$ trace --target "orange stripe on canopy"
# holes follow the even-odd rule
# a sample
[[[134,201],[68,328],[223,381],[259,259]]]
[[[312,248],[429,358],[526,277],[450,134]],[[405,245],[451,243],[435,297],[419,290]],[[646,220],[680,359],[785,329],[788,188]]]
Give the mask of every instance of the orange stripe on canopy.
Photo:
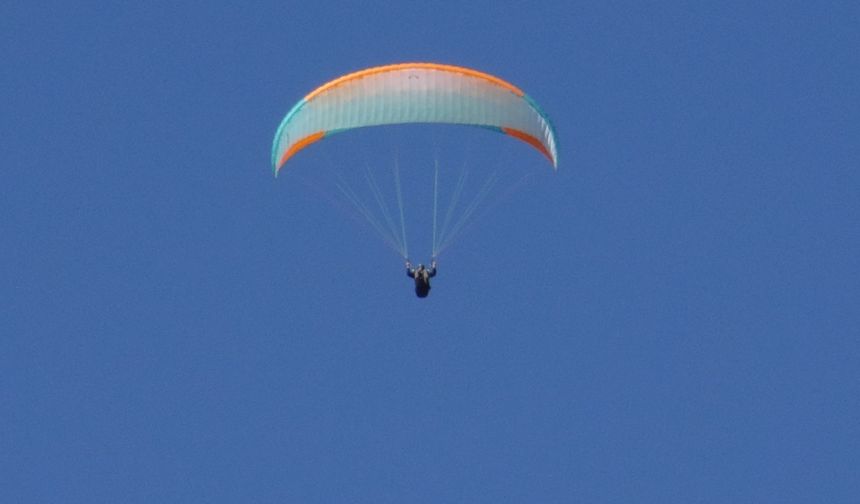
[[[555,162],[551,154],[539,139],[522,131],[513,128],[503,127],[500,129],[505,133],[516,138],[521,140],[539,150],[543,155],[549,159],[553,166],[555,166]]]
[[[509,90],[516,95],[521,97],[524,96],[524,92],[512,84],[492,75],[469,68],[450,65],[431,63],[404,63],[400,64],[396,64],[374,67],[348,74],[331,81],[317,88],[306,96],[304,100],[308,101],[322,93],[345,83],[371,75],[388,72],[412,69],[428,69],[454,73],[477,78],[487,81]]]
[[[315,142],[321,140],[325,135],[325,131],[319,131],[303,138],[298,141],[289,148],[280,159],[278,166],[276,169],[276,174],[285,163],[291,157],[300,150]]]

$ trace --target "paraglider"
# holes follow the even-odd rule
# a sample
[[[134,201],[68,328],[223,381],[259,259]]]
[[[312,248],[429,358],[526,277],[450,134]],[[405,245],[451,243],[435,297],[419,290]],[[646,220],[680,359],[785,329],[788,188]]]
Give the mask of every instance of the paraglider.
[[[414,279],[416,296],[420,298],[424,298],[427,297],[431,288],[430,279],[436,275],[437,269],[437,264],[435,259],[433,259],[428,270],[423,264],[419,264],[418,268],[413,268],[411,262],[407,260],[406,263],[407,276]]]
[[[558,162],[556,134],[551,122],[535,101],[519,88],[496,76],[469,68],[435,63],[404,63],[369,68],[341,76],[313,90],[291,108],[279,126],[273,140],[271,160],[275,177],[299,151],[333,134],[362,127],[414,123],[437,123],[470,125],[506,134],[524,142],[544,156],[555,170]],[[398,201],[400,208],[401,230],[397,230],[386,208],[382,208],[388,229],[374,222],[366,207],[357,203],[354,193],[347,187],[337,186],[377,231],[403,258],[407,258],[406,237],[399,174],[395,172]],[[426,297],[430,289],[429,279],[436,274],[436,257],[445,245],[437,246],[436,201],[437,180],[434,186],[433,211],[433,261],[430,268],[413,268],[407,259],[407,271],[415,281],[417,297]],[[466,208],[467,218],[475,208],[472,204]],[[458,232],[463,226],[454,225]]]
[[[355,128],[379,125],[411,123],[443,123],[473,125],[504,133],[523,141],[535,148],[557,168],[556,134],[548,118],[533,100],[520,89],[498,77],[469,68],[431,63],[404,63],[370,68],[345,75],[320,86],[294,105],[282,121],[275,135],[272,151],[272,165],[276,175],[288,160],[301,150],[327,136]]]

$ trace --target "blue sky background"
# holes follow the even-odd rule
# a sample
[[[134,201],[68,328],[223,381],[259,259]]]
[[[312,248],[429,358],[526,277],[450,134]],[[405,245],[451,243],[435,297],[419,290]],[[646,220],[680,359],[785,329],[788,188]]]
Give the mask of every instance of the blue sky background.
[[[303,2],[213,3],[13,2],[0,7],[0,461],[0,499],[4,502],[831,502],[857,502],[860,491],[860,364],[858,297],[860,241],[858,6],[852,2],[598,2],[437,2],[403,3]],[[500,76],[528,91],[552,117],[560,138],[558,173],[525,144],[480,130],[457,128],[380,128],[331,138],[297,155],[292,170],[273,180],[269,163],[272,135],[286,111],[308,91],[341,73],[410,59],[468,65]],[[337,195],[316,170],[368,159],[390,168],[396,151],[417,202],[428,194],[422,180],[437,158],[445,171],[466,161],[474,173],[491,166],[508,182],[533,174],[444,252],[430,298],[417,300],[397,258],[343,207],[330,205],[319,194]],[[415,261],[425,260],[426,214],[410,212]]]

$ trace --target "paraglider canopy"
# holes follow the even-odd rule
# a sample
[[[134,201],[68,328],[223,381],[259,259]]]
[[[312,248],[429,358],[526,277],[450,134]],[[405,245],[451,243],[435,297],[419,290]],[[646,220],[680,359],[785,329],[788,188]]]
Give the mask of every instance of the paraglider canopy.
[[[410,123],[446,123],[479,126],[503,133],[523,141],[535,148],[557,168],[556,134],[547,116],[530,97],[517,87],[495,76],[469,68],[432,63],[404,63],[369,68],[339,77],[315,89],[298,102],[283,119],[275,135],[272,151],[272,165],[276,175],[288,160],[300,150],[334,133],[365,126]]]

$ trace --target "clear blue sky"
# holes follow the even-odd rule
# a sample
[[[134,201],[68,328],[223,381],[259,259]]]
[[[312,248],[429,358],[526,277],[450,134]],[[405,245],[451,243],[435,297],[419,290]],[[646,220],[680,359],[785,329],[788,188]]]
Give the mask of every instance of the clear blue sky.
[[[440,502],[853,503],[860,497],[860,265],[860,127],[859,13],[856,2],[468,2],[379,3],[282,1],[232,5],[205,2],[18,2],[0,9],[0,502],[265,502],[436,503]],[[466,65],[499,75],[528,91],[552,117],[560,138],[558,173],[523,143],[478,129],[407,129],[406,140],[387,129],[331,138],[299,154],[291,170],[274,180],[269,160],[273,131],[295,101],[330,78],[368,66],[418,60]],[[492,165],[509,182],[533,173],[445,252],[429,299],[416,299],[399,259],[343,208],[330,205],[312,189],[337,194],[314,174],[322,163],[348,167],[350,158],[392,160],[396,149],[409,178],[430,170],[435,156],[446,168],[467,158],[474,173]],[[419,262],[427,226],[416,219],[414,259]]]

